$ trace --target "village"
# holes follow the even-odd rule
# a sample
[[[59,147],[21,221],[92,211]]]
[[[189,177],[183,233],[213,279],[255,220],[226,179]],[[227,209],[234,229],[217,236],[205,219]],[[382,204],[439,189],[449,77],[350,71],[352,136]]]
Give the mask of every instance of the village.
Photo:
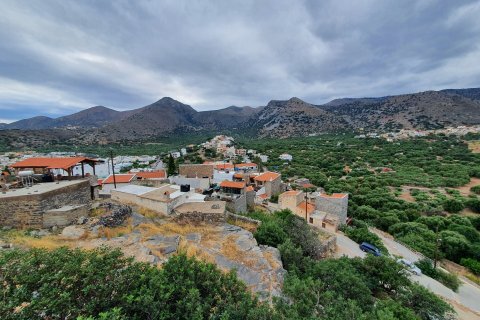
[[[337,193],[327,194],[304,178],[282,180],[281,173],[267,169],[268,156],[248,150],[235,147],[233,138],[221,135],[197,146],[189,146],[158,157],[140,156],[103,158],[69,153],[37,154],[8,154],[1,157],[2,167],[0,202],[0,227],[4,230],[29,230],[35,239],[19,240],[15,243],[1,243],[3,248],[36,246],[35,241],[40,241],[39,247],[49,243],[88,248],[106,245],[118,248],[139,260],[161,265],[173,254],[185,249],[195,256],[215,263],[225,270],[236,269],[239,277],[247,283],[251,289],[267,299],[280,294],[284,271],[277,248],[258,246],[252,234],[261,222],[242,215],[255,210],[271,213],[281,210],[289,210],[317,230],[322,243],[321,256],[326,257],[339,255],[336,243],[338,228],[347,222],[348,194]],[[168,162],[177,163],[193,150],[207,156],[202,163],[179,163],[173,172]],[[280,160],[288,162],[293,160],[290,154],[281,154]]]

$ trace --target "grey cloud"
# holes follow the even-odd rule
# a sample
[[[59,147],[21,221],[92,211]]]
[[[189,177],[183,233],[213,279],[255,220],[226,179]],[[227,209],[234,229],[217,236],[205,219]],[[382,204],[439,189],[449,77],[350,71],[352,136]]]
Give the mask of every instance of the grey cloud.
[[[294,95],[313,103],[323,103],[330,99],[347,96],[375,96],[441,88],[445,86],[464,87],[479,85],[480,69],[467,63],[480,56],[480,28],[474,12],[480,13],[477,1],[385,1],[381,0],[349,1],[201,1],[31,1],[3,1],[2,6],[4,17],[0,22],[0,112],[12,105],[23,105],[26,110],[17,116],[42,114],[55,115],[100,104],[119,109],[138,107],[150,103],[163,96],[171,96],[200,109],[220,108],[230,105],[263,105],[271,99],[285,99]]]

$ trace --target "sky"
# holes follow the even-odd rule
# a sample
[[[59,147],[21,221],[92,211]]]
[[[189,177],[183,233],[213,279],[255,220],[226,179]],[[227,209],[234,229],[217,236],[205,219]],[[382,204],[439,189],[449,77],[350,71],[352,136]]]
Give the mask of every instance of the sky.
[[[167,96],[188,104],[200,111],[223,108],[229,106],[262,106],[273,100],[289,99],[294,96],[315,104],[322,104],[336,98],[379,96],[452,88],[480,87],[480,1],[390,0],[329,0],[317,1],[265,0],[259,1],[155,0],[56,0],[2,0],[0,23],[0,123],[41,115],[56,117],[98,105],[124,110],[145,106]]]

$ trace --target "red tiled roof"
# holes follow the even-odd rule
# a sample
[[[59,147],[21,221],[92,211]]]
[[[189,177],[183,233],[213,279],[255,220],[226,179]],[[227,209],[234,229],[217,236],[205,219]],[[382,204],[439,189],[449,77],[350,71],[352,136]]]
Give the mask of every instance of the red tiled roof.
[[[239,163],[241,164],[237,164],[234,166],[238,168],[245,167],[255,167],[258,165],[255,163]]]
[[[161,179],[166,177],[166,175],[165,170],[160,170],[156,171],[148,172],[144,172],[132,173],[133,175],[134,173],[137,179]]]
[[[253,186],[248,186],[247,188],[246,186],[246,191],[249,192],[250,191],[254,191],[254,190]]]
[[[127,183],[131,181],[135,176],[135,174],[115,174],[115,179],[116,183]],[[103,180],[103,184],[113,184],[114,182],[113,175],[111,175],[106,178],[106,179]]]
[[[308,214],[313,213],[311,212],[315,211],[315,205],[311,204],[312,203],[307,203],[304,201],[297,206],[298,211],[299,210],[302,210],[304,213],[306,208]]]
[[[263,182],[267,181],[271,181],[276,179],[281,176],[280,175],[280,174],[273,172],[265,172],[255,177],[255,180],[259,181],[263,181]]]
[[[225,180],[221,182],[220,187],[228,188],[243,189],[245,186],[245,182],[237,182]]]
[[[240,173],[236,173],[232,176],[235,178],[239,179],[243,179],[244,175]]]
[[[214,167],[218,170],[233,169],[234,169],[234,165],[230,163],[225,163],[223,164],[218,164]]]
[[[36,168],[59,169],[67,169],[76,165],[81,162],[86,161],[84,160],[91,161],[96,161],[96,160],[83,157],[74,157],[52,158],[48,158],[42,157],[40,158],[29,158],[18,162],[12,165],[13,168]]]
[[[301,191],[293,190],[289,190],[291,191],[287,191],[281,194],[281,196],[285,196],[283,195],[287,196],[296,195]]]
[[[265,193],[258,196],[263,199],[267,199],[268,197],[269,196]]]
[[[315,188],[315,185],[314,185],[310,183],[305,183],[307,184],[303,184],[302,187],[302,188],[306,188],[304,189],[309,188]]]

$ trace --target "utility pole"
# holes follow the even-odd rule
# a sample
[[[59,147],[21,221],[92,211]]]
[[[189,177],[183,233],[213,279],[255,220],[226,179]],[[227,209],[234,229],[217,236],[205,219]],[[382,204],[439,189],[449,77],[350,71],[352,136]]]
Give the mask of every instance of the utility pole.
[[[308,202],[308,195],[306,191],[305,192],[305,219],[308,225],[308,216],[307,212]]]
[[[438,254],[439,244],[440,238],[439,240],[438,231],[438,225],[437,223],[436,230],[436,241],[435,245],[434,262],[434,269],[436,269],[437,265]]]
[[[115,190],[116,188],[116,179],[114,167],[113,156],[113,150],[110,150],[110,154],[112,169],[113,177],[114,185]]]

